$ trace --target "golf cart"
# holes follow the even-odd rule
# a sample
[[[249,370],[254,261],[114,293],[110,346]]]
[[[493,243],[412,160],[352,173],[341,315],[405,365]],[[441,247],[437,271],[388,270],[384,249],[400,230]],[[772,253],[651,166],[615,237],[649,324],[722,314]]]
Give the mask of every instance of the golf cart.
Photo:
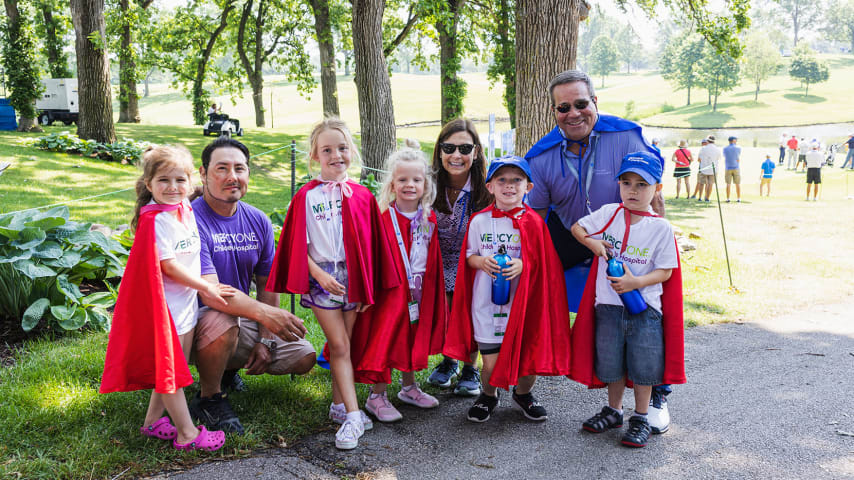
[[[230,119],[227,114],[215,113],[208,114],[209,119],[203,127],[203,133],[205,136],[214,135],[220,136],[221,135],[229,136],[234,135],[239,136],[243,136],[243,130],[240,126],[239,120],[235,119]]]

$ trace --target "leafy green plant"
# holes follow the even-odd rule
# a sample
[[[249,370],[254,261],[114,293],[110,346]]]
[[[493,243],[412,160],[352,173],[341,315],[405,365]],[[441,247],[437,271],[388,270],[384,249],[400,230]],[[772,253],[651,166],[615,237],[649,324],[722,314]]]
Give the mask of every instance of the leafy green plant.
[[[76,330],[88,324],[98,329],[106,329],[110,325],[107,309],[115,303],[116,292],[106,279],[121,276],[128,252],[118,241],[105,237],[102,233],[89,230],[90,224],[70,221],[68,207],[58,206],[46,211],[30,210],[0,216],[0,280],[6,287],[0,290],[0,315],[15,319],[20,318],[23,331],[31,331],[43,319],[66,330]],[[84,282],[105,285],[106,290],[84,295],[78,287]]]
[[[365,176],[364,179],[360,180],[360,184],[368,188],[375,197],[379,195],[380,190],[382,187],[382,183],[378,181],[373,173],[372,173]]]
[[[91,157],[97,157],[107,161],[124,162],[132,164],[137,164],[141,158],[144,151],[149,146],[149,142],[138,142],[131,139],[126,139],[110,144],[106,144],[93,140],[81,139],[76,135],[65,131],[60,133],[53,133],[29,141],[31,146],[45,150],[57,152],[76,153]]]

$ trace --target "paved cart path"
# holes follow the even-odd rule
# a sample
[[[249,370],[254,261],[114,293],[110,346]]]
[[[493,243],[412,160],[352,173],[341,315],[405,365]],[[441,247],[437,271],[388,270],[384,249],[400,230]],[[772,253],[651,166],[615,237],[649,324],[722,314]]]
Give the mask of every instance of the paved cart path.
[[[472,400],[443,393],[440,407],[426,412],[408,406],[400,407],[405,421],[389,425],[378,424],[361,439],[358,449],[347,453],[335,450],[332,430],[302,439],[291,448],[265,451],[253,458],[224,462],[211,462],[180,473],[165,474],[154,478],[185,479],[339,479],[345,476],[392,479],[595,478],[854,478],[854,435],[854,410],[850,396],[854,393],[854,300],[840,305],[817,306],[811,310],[751,323],[713,325],[686,330],[686,359],[689,384],[676,386],[669,402],[673,422],[668,433],[652,437],[648,447],[636,450],[620,447],[618,431],[594,435],[579,430],[582,421],[600,409],[605,400],[604,390],[591,391],[565,378],[541,378],[536,393],[551,417],[545,423],[531,423],[510,407],[509,396],[503,391],[499,409],[486,424],[471,424],[464,416]],[[629,411],[634,402],[627,395],[626,406]]]

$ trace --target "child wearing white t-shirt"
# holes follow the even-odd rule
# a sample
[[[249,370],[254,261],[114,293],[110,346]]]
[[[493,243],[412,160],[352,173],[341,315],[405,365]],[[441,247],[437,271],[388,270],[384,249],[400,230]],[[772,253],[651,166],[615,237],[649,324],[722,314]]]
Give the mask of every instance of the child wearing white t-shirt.
[[[650,207],[651,200],[661,188],[662,167],[658,158],[646,152],[635,152],[624,157],[618,176],[622,204],[606,204],[598,210],[580,219],[571,229],[574,236],[598,257],[595,288],[595,375],[608,386],[608,404],[598,413],[583,423],[583,429],[593,433],[600,433],[612,428],[621,428],[623,419],[622,402],[627,380],[634,383],[635,409],[621,443],[630,447],[642,447],[646,445],[651,429],[647,414],[653,386],[661,384],[665,373],[664,331],[662,320],[662,283],[670,279],[673,269],[678,268],[678,257],[672,228],[666,220],[654,214]],[[619,296],[638,289],[648,307],[638,313],[631,313]],[[623,263],[625,274],[619,278],[607,274],[608,262],[602,260],[615,257]],[[574,332],[578,330],[579,322],[577,317]]]
[[[495,204],[472,216],[465,240],[465,252],[461,256],[447,336],[443,352],[452,358],[464,361],[479,350],[483,361],[481,393],[468,411],[467,419],[474,422],[486,422],[498,404],[499,388],[512,390],[512,402],[529,420],[544,421],[548,418],[546,410],[531,393],[538,375],[566,375],[569,371],[569,314],[566,298],[551,292],[565,292],[563,272],[544,220],[524,203],[525,196],[533,186],[530,167],[525,159],[511,155],[494,160],[487,174],[487,188],[495,199]]]

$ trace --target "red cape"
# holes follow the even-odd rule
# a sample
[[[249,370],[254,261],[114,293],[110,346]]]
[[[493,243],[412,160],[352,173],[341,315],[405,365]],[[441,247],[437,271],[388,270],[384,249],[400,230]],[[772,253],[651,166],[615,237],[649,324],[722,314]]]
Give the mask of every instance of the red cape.
[[[375,199],[367,188],[355,182],[347,180],[353,192],[351,197],[343,197],[342,213],[344,244],[348,276],[347,295],[349,301],[372,305],[376,303],[376,292],[399,285],[400,281],[394,263],[389,261],[392,252],[385,238],[377,233],[383,229],[381,216]],[[308,245],[305,239],[306,225],[306,210],[305,201],[307,192],[322,183],[318,180],[312,180],[297,192],[289,207],[266,288],[270,292],[298,294],[309,293]]]
[[[663,290],[661,299],[665,357],[664,374],[662,384],[679,384],[686,383],[684,363],[684,334],[681,265],[677,248],[677,262],[680,266],[673,269],[670,279],[662,284]],[[600,388],[606,386],[594,373],[595,345],[595,298],[598,257],[594,257],[573,329],[572,342],[572,368],[570,378],[591,388]]]
[[[519,377],[531,375],[555,376],[568,374],[570,370],[570,326],[563,271],[544,220],[527,205],[519,221],[519,227],[524,267],[516,290],[500,352],[489,382],[493,386],[506,389],[511,385],[517,385]],[[466,258],[467,232],[460,258],[455,289],[445,345],[443,351],[444,355],[463,361],[469,361],[471,353],[476,352],[471,315],[473,281],[476,270],[467,266]],[[494,207],[490,206],[475,215],[490,214]]]
[[[407,302],[402,293],[395,294],[404,276],[398,269],[387,236],[382,233],[385,227],[375,199],[367,188],[348,179],[353,195],[342,199],[342,215],[344,243],[348,276],[347,294],[349,302],[374,305],[367,310],[393,308],[390,302]],[[268,291],[301,294],[309,292],[308,247],[306,239],[306,193],[322,183],[313,179],[296,193],[289,207],[266,288]],[[354,367],[354,376],[356,383],[390,383],[386,337],[395,321],[394,317],[375,314],[367,319],[360,315],[353,328],[351,339],[351,361]],[[330,359],[328,349],[324,347],[324,357]]]
[[[401,284],[396,288],[382,291],[378,303],[360,315],[357,324],[359,328],[354,328],[352,346],[370,344],[371,351],[350,353],[355,357],[361,357],[361,362],[355,370],[365,372],[381,372],[392,368],[404,371],[416,371],[428,368],[428,355],[441,354],[447,320],[447,309],[444,288],[444,278],[435,213],[431,213],[429,221],[433,226],[433,232],[429,242],[426,269],[423,279],[422,299],[419,308],[419,322],[410,324],[408,313],[408,303],[411,299],[402,258],[399,251],[389,209],[383,213],[386,240],[391,246]],[[410,219],[397,213],[398,222],[403,232],[409,232]],[[404,234],[403,238],[408,253],[411,246],[411,235]],[[371,336],[369,342],[361,336]]]
[[[120,287],[114,311],[100,389],[100,393],[131,391],[154,388],[157,393],[170,394],[193,383],[176,330],[165,300],[160,262],[155,242],[155,217],[159,212],[172,209],[170,205],[150,205],[143,208]]]

